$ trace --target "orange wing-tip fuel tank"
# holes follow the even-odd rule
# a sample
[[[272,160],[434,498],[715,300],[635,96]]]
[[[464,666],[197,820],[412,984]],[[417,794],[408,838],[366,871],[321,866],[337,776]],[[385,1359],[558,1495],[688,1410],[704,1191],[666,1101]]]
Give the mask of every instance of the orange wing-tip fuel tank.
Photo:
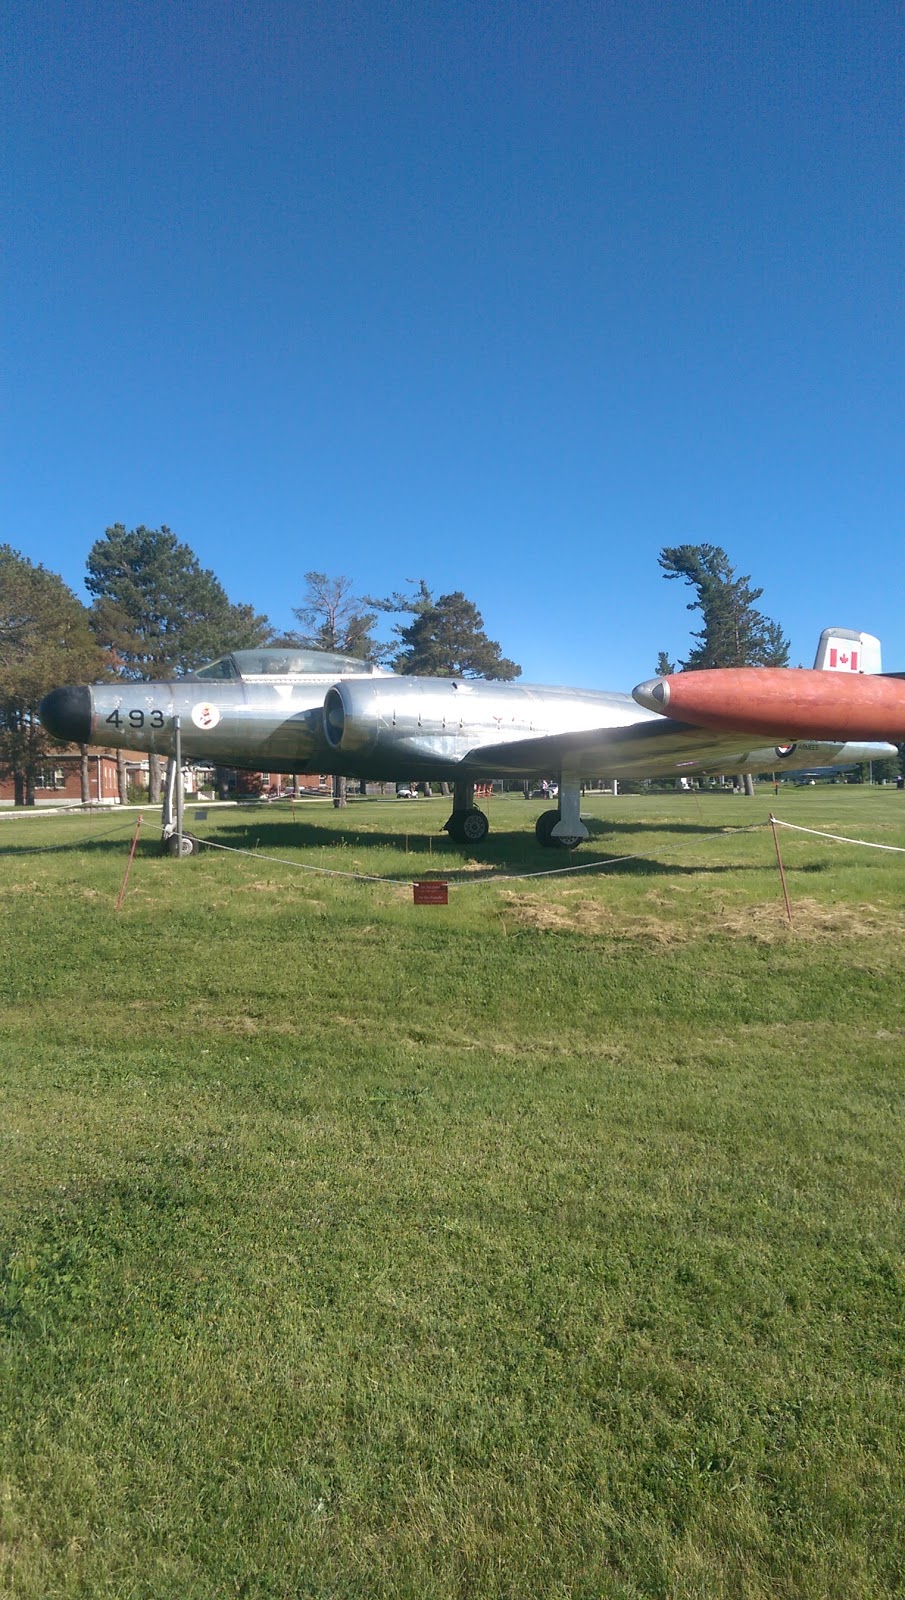
[[[690,671],[648,680],[633,689],[633,697],[641,705],[688,724],[715,730],[758,734],[779,742],[810,738],[821,740],[905,740],[905,679],[868,674],[843,675],[837,672],[803,669],[747,667]]]

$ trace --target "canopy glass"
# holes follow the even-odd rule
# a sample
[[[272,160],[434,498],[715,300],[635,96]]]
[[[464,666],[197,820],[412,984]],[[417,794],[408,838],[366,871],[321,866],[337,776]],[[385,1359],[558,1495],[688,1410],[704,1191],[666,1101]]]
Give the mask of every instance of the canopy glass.
[[[222,657],[200,668],[193,675],[196,679],[221,680],[257,677],[289,677],[361,675],[380,670],[359,659],[350,656],[310,650],[278,648],[263,648],[252,650],[241,650]]]

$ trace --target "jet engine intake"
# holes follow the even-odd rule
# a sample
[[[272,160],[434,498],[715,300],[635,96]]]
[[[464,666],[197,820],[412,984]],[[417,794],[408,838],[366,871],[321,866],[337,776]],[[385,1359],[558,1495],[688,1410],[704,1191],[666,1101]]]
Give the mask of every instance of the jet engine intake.
[[[331,749],[344,756],[356,757],[372,751],[377,740],[380,718],[379,681],[352,681],[336,684],[326,691],[323,708],[323,729],[325,740]]]
[[[338,750],[342,748],[345,729],[346,715],[341,693],[335,686],[326,691],[323,712],[324,735],[331,748]]]

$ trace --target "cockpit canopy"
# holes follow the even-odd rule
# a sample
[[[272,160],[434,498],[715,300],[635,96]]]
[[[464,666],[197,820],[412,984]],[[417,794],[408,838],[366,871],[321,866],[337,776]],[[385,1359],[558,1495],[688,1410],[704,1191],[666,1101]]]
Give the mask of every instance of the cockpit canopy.
[[[281,679],[285,681],[300,681],[313,678],[333,679],[343,677],[388,675],[385,670],[351,656],[294,648],[270,647],[235,651],[201,667],[189,676],[204,680],[238,680]]]

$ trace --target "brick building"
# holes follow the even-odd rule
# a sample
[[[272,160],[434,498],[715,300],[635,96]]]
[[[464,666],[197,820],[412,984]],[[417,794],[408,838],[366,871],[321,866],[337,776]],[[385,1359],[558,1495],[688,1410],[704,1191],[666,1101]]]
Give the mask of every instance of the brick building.
[[[81,804],[80,752],[61,750],[48,756],[41,771],[36,776],[35,799],[38,806]],[[288,774],[243,771],[229,773],[231,795],[238,798],[280,794],[291,788],[297,793],[324,792],[329,786],[331,779],[316,775],[298,775],[295,780]],[[88,757],[89,804],[119,804],[116,758],[114,751],[90,750]],[[125,759],[128,785],[146,790],[148,783],[148,757],[138,752],[126,752]],[[186,793],[215,793],[214,773],[185,766]],[[14,801],[14,780],[0,777],[0,806],[12,805]]]
[[[37,805],[81,803],[80,752],[63,750],[49,754],[40,772],[36,775],[35,797]],[[88,757],[88,778],[90,803],[113,804],[118,802],[116,755],[109,751],[90,750]],[[148,760],[139,753],[126,753],[127,782],[134,785],[148,786]],[[0,806],[14,802],[14,782],[12,776],[0,779]]]

